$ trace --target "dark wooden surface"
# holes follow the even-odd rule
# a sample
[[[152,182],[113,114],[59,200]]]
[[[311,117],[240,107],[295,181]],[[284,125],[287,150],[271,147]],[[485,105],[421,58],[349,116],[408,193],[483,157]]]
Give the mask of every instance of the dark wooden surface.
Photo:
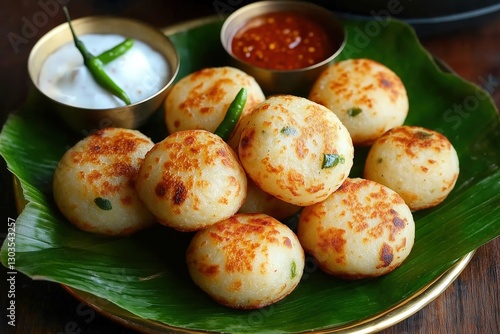
[[[435,300],[413,316],[383,331],[384,334],[441,333],[498,333],[500,324],[500,270],[498,262],[500,258],[500,238],[478,249],[471,262],[454,283]],[[16,327],[8,327],[6,318],[7,298],[7,271],[1,266],[0,273],[0,333],[136,333],[96,313],[75,299],[57,284],[32,280],[18,273],[16,280]],[[1,70],[0,93],[0,124],[4,123],[8,112],[21,105],[26,97],[29,84],[26,67],[29,51],[36,41],[46,32],[63,21],[62,11],[56,0],[39,1],[4,1],[0,6],[0,66]],[[443,60],[459,75],[487,89],[492,95],[496,105],[500,107],[500,18],[498,15],[445,32],[437,32],[421,36],[422,44],[436,56]],[[244,1],[146,1],[76,1],[59,0],[60,4],[67,2],[74,18],[98,14],[113,14],[140,19],[158,27],[162,27],[194,18],[226,12],[242,5]],[[11,178],[2,159],[0,163],[0,186],[1,238],[5,237],[7,220],[17,216],[13,199]],[[12,42],[15,34],[22,37],[15,46]],[[27,22],[37,23],[31,31],[27,27]]]

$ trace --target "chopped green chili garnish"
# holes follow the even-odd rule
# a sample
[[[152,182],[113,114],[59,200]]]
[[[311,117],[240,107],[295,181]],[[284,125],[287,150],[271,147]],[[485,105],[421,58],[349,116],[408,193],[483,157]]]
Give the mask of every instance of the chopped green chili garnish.
[[[341,155],[335,154],[324,154],[324,157],[322,165],[322,169],[324,169],[334,167],[340,163],[342,164],[345,162],[345,158]]]
[[[355,107],[350,109],[347,112],[348,115],[352,117],[356,116],[362,112],[362,109]]]
[[[427,132],[422,131],[418,131],[417,130],[416,135],[419,139],[425,139],[430,137],[434,134]]]
[[[283,134],[292,136],[297,134],[297,130],[294,128],[290,126],[285,126],[279,131]]]
[[[100,209],[108,211],[112,209],[112,205],[110,201],[107,199],[100,197],[98,197],[94,199],[95,204],[100,208]]]
[[[296,270],[297,270],[295,261],[292,261],[291,268],[291,278],[293,279],[297,274]]]

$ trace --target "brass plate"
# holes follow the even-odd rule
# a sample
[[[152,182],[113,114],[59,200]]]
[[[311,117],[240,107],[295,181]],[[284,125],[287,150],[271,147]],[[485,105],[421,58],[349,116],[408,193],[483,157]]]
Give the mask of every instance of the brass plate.
[[[452,265],[447,271],[424,287],[413,295],[393,307],[371,317],[340,326],[308,332],[317,334],[321,333],[352,334],[362,334],[375,333],[392,326],[406,319],[420,310],[431,302],[450,286],[466,267],[476,251],[472,251]],[[199,331],[170,326],[166,324],[137,317],[131,313],[109,302],[82,291],[73,289],[63,285],[63,287],[79,300],[103,315],[125,326],[141,332],[154,334],[165,333],[207,333],[204,331]]]

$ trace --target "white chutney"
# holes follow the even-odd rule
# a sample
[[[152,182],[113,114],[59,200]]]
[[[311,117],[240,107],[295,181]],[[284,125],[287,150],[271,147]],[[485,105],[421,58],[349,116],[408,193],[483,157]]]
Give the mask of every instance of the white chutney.
[[[69,105],[85,108],[98,109],[111,108],[125,105],[125,103],[97,84],[87,68],[83,65],[83,57],[74,44],[72,41],[58,49],[47,58],[42,67],[38,80],[39,89],[45,94],[56,101]],[[132,103],[141,101],[155,94],[167,83],[169,72],[169,66],[163,56],[148,45],[135,39],[133,46],[124,54],[104,66],[106,73],[117,85],[127,93]],[[110,34],[87,34],[78,37],[95,57],[124,41],[126,37]]]

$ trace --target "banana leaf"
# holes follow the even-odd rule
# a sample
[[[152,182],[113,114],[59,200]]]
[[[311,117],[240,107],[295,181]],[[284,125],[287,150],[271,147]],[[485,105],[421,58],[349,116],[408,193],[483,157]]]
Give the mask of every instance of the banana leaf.
[[[354,324],[387,310],[411,297],[445,272],[455,263],[475,249],[500,235],[500,119],[488,92],[444,70],[420,44],[412,28],[397,20],[368,22],[345,20],[348,40],[340,59],[367,57],[379,61],[395,71],[400,76],[408,91],[410,108],[406,124],[419,125],[440,131],[447,136],[458,151],[461,170],[455,189],[443,203],[434,208],[415,212],[416,240],[411,254],[401,266],[386,276],[355,281],[345,281],[323,274],[309,256],[302,280],[295,291],[280,302],[260,310],[248,311],[233,310],[215,303],[191,282],[184,260],[184,253],[192,234],[176,232],[165,227],[157,226],[130,237],[116,238],[98,236],[77,230],[59,213],[52,198],[51,181],[56,164],[63,153],[81,137],[70,132],[33,94],[21,109],[10,116],[0,135],[0,154],[6,160],[8,168],[19,182],[27,204],[17,219],[15,239],[16,246],[15,269],[34,279],[53,281],[92,295],[117,306],[146,321],[192,330],[249,333],[289,333],[325,329],[334,329],[347,324]],[[203,67],[226,65],[227,59],[219,42],[220,20],[214,20],[199,26],[167,32],[181,55],[180,77]],[[157,141],[167,136],[160,109],[141,130]],[[350,176],[360,176],[367,149],[356,149],[355,165]],[[0,254],[3,265],[8,266],[8,247],[5,241]]]

